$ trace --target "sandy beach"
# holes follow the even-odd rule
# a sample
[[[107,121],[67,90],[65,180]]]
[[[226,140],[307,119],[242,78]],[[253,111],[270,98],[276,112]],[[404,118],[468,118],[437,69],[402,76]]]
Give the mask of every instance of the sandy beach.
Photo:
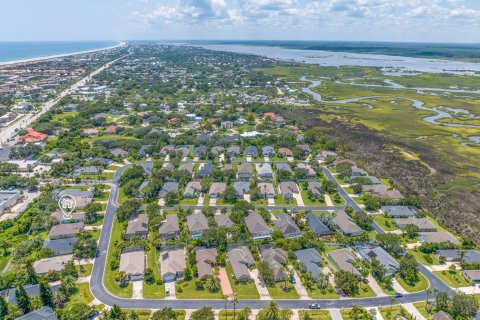
[[[36,62],[43,61],[51,59],[63,57],[76,55],[95,52],[100,51],[112,49],[124,46],[128,43],[124,42],[119,42],[119,43],[113,46],[95,49],[83,51],[80,51],[69,53],[54,55],[39,57],[32,58],[19,60],[8,61],[4,62],[0,62],[0,66],[10,65],[21,64]]]

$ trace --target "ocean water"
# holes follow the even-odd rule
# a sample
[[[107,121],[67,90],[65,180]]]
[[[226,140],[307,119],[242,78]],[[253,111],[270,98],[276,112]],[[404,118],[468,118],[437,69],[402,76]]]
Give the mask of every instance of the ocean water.
[[[113,46],[119,43],[116,41],[75,41],[67,42],[54,41],[50,42],[0,42],[0,62],[6,62],[45,57],[55,55],[74,53],[76,52],[94,50]]]

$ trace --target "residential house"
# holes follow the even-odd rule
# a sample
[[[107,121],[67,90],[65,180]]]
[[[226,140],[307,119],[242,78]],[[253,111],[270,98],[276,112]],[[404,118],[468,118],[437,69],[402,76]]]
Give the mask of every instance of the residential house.
[[[187,225],[190,233],[191,238],[200,238],[204,230],[208,229],[208,223],[207,219],[203,213],[199,212],[200,213],[194,213],[186,217],[187,221]]]
[[[324,162],[322,161],[324,161],[328,158],[336,159],[337,155],[335,152],[331,151],[324,151],[320,153],[316,156],[317,160]]]
[[[386,271],[386,276],[394,276],[399,269],[400,265],[392,256],[381,247],[376,247],[372,248],[364,248],[358,251],[363,260],[370,262],[374,259],[377,259],[382,266],[383,266]]]
[[[81,135],[81,136],[86,137],[90,137],[97,136],[99,132],[99,130],[95,128],[88,128],[84,129]]]
[[[304,155],[308,155],[311,151],[310,147],[306,144],[299,144],[301,145],[297,145],[296,148],[297,149]]]
[[[262,155],[265,157],[274,157],[275,155],[275,151],[273,147],[271,146],[264,146],[262,149]]]
[[[227,150],[227,154],[229,158],[238,157],[240,154],[240,147],[238,146],[230,146]]]
[[[316,180],[311,180],[313,181],[308,181],[308,189],[313,195],[317,195],[317,196],[322,194],[322,186],[321,182],[320,182]]]
[[[151,145],[142,145],[139,150],[138,153],[140,157],[146,157],[148,156],[150,151]]]
[[[67,262],[72,261],[73,257],[72,255],[60,255],[62,256],[51,257],[42,259],[34,262],[33,267],[36,273],[40,275],[46,274],[50,271],[59,271],[63,270],[64,266]]]
[[[272,230],[268,226],[260,214],[255,212],[250,212],[248,216],[245,219],[245,223],[248,230],[251,236],[255,240],[259,240],[267,238],[271,238]]]
[[[52,240],[65,238],[69,238],[73,237],[78,233],[83,230],[84,225],[83,222],[79,222],[75,223],[70,223],[54,225],[50,230],[48,236],[49,240]]]
[[[383,212],[387,215],[392,218],[402,218],[415,217],[418,213],[416,208],[412,206],[400,206],[394,205],[396,206],[382,206],[381,208]]]
[[[221,154],[225,151],[225,148],[221,146],[214,146],[211,150],[212,153],[217,156]]]
[[[266,248],[261,250],[261,254],[262,260],[266,262],[270,269],[273,273],[274,279],[276,281],[282,281],[288,276],[286,272],[284,267],[287,263],[288,259],[287,254],[283,249],[279,248]]]
[[[278,215],[277,219],[274,224],[276,228],[280,230],[283,234],[285,238],[294,239],[294,238],[298,238],[302,236],[302,232],[299,228],[287,213],[283,212]]]
[[[186,266],[186,260],[185,249],[180,249],[165,251],[160,254],[160,270],[163,282],[165,283],[174,281],[183,276]]]
[[[237,177],[240,179],[251,179],[253,175],[252,171],[252,167],[251,164],[247,163],[242,163],[238,165],[237,172]]]
[[[259,165],[258,170],[257,172],[259,177],[262,179],[273,179],[273,173],[272,166],[268,163],[263,163]]]
[[[73,237],[69,238],[65,238],[53,240],[45,240],[43,246],[43,248],[47,249],[52,250],[53,254],[53,256],[56,256],[72,254],[74,245],[77,239]]]
[[[419,234],[420,242],[423,243],[440,243],[449,242],[453,244],[454,245],[459,245],[460,241],[454,237],[451,233],[447,232],[420,232]]]
[[[180,235],[180,230],[179,225],[178,218],[177,214],[166,214],[166,219],[159,228],[159,233],[162,240],[174,239],[178,239]]]
[[[162,166],[162,169],[168,171],[173,172],[175,169],[175,165],[173,163],[167,162],[166,163],[164,162]]]
[[[322,259],[320,253],[314,248],[309,248],[307,249],[299,250],[294,252],[298,262],[302,267],[303,271],[311,274],[313,278],[318,278],[322,273]]]
[[[268,198],[272,199],[275,197],[275,193],[273,184],[271,183],[258,183],[259,194],[261,198]]]
[[[289,199],[293,198],[293,194],[295,193],[299,193],[300,191],[296,183],[292,181],[284,181],[279,183],[279,187],[280,193],[285,199]]]
[[[340,248],[342,249],[331,250],[328,254],[331,261],[337,270],[341,270],[349,272],[361,278],[361,274],[359,271],[354,265],[354,263],[357,259],[351,248]]]
[[[189,198],[198,197],[200,194],[202,189],[201,182],[197,180],[195,180],[187,183],[186,188],[185,186],[184,196]]]
[[[215,182],[210,185],[209,194],[209,196],[212,198],[219,198],[223,196],[226,190],[226,184],[222,182]]]
[[[321,221],[320,217],[311,212],[308,212],[306,216],[309,229],[315,232],[316,236],[319,237],[332,235],[332,231]]]
[[[334,216],[333,221],[335,224],[339,229],[345,236],[359,236],[363,234],[364,232],[353,220],[350,216],[349,216],[343,211],[336,211]]]
[[[285,171],[291,173],[292,173],[292,171],[291,166],[287,163],[283,162],[279,162],[275,164],[277,171]]]
[[[166,198],[167,194],[171,192],[173,192],[177,193],[179,190],[179,183],[175,182],[166,182],[162,187],[160,192],[159,193],[159,197],[162,198]]]
[[[433,316],[433,320],[453,320],[453,318],[446,312],[442,310],[443,311],[436,312]]]
[[[435,253],[438,257],[442,256],[446,258],[446,261],[450,262],[455,261],[462,261],[468,264],[476,264],[480,263],[480,252],[471,249],[467,250],[447,249],[443,249],[445,250],[436,250]]]
[[[148,236],[148,228],[149,218],[147,214],[137,214],[139,215],[134,215],[129,220],[125,236],[127,240],[131,239],[133,237],[140,237],[144,239]]]
[[[18,320],[58,320],[58,318],[55,312],[52,308],[47,306],[44,306],[40,308],[32,311],[24,315],[17,318],[15,319]]]
[[[119,271],[125,273],[130,281],[134,281],[143,280],[144,275],[145,271],[146,259],[143,247],[139,247],[134,249],[128,248],[121,253]]]
[[[301,169],[306,171],[308,179],[309,178],[316,177],[316,173],[315,171],[309,164],[305,163],[298,163],[297,166],[298,169]]]
[[[116,134],[118,126],[111,125],[107,127],[104,131],[105,134]]]
[[[128,151],[125,150],[121,148],[114,148],[110,150],[110,153],[115,156],[119,156],[123,158],[128,157],[129,154]]]
[[[350,159],[338,159],[334,161],[330,164],[333,166],[337,166],[341,164],[348,164],[352,166],[356,165],[354,161]]]
[[[233,226],[233,223],[228,214],[215,214],[214,217],[214,219],[218,226],[225,227],[229,228]]]
[[[418,231],[428,232],[429,231],[437,231],[437,228],[429,219],[425,218],[407,217],[409,218],[395,218],[394,220],[396,225],[400,228],[407,227],[405,226],[412,225],[418,227]]]
[[[207,162],[205,163],[201,163],[198,170],[197,175],[197,177],[202,178],[211,177],[213,170],[213,166],[211,162]]]
[[[245,158],[246,157],[250,157],[254,158],[258,157],[258,151],[256,146],[247,146],[244,151]]]
[[[216,248],[211,248],[207,249],[203,248],[197,248],[195,251],[196,256],[197,270],[197,277],[200,279],[206,278],[205,277],[213,274],[213,269],[216,264],[217,252]]]
[[[255,262],[255,260],[252,255],[249,249],[245,246],[246,247],[241,247],[232,249],[227,252],[228,261],[229,261],[232,267],[233,273],[235,280],[239,282],[251,280],[249,269]]]
[[[181,163],[178,168],[178,171],[185,171],[189,173],[189,174],[193,174],[194,170],[195,164],[190,162],[191,163]]]
[[[293,157],[293,153],[290,149],[286,148],[282,147],[284,148],[280,148],[278,151],[280,155],[288,158]]]
[[[170,154],[175,150],[175,146],[171,145],[166,145],[168,146],[165,146],[160,150],[159,155],[162,157],[164,157]]]
[[[233,129],[234,124],[232,123],[234,122],[228,121],[225,121],[221,122],[220,126],[222,126],[220,127],[227,130],[232,129]]]
[[[207,151],[207,147],[204,145],[203,145],[196,147],[194,150],[194,157],[198,157],[202,158],[202,157],[206,156]]]
[[[239,197],[243,197],[243,195],[250,192],[250,187],[248,182],[246,181],[235,181],[234,184],[234,188],[236,193]]]
[[[182,157],[188,157],[190,153],[190,148],[186,146],[181,146],[177,148],[176,151],[180,153]]]
[[[16,191],[1,191],[0,194],[0,214],[8,210],[17,204],[20,198],[20,192]]]
[[[480,283],[480,270],[464,270],[463,273],[464,277],[471,283],[476,283],[476,284]]]
[[[362,190],[363,192],[367,192],[375,194],[378,196],[388,198],[394,200],[400,200],[404,198],[403,196],[398,190],[394,189],[391,190],[383,184],[376,184],[374,185],[364,185],[362,186]]]

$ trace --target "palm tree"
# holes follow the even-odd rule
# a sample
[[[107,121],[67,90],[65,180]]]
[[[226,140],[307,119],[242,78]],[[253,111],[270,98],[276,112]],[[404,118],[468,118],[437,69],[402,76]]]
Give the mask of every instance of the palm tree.
[[[393,308],[393,304],[396,302],[396,298],[394,296],[390,296],[390,313],[391,313]]]
[[[212,275],[208,277],[207,278],[205,284],[205,285],[210,292],[214,292],[218,291],[220,287],[220,283],[218,277]]]
[[[427,288],[425,292],[426,292],[426,297],[427,305],[429,300],[429,298],[428,300],[430,293],[431,295],[432,291],[430,288]]]
[[[222,296],[224,297],[225,315],[225,320],[228,320],[227,305],[226,307],[227,303],[228,297],[227,295]]]
[[[270,301],[268,305],[265,308],[265,313],[266,319],[272,320],[278,318],[280,311],[278,305],[275,301]]]
[[[75,278],[69,275],[65,276],[61,281],[63,289],[68,293],[71,293],[72,291],[75,287]]]
[[[64,290],[58,290],[58,291],[54,293],[52,297],[52,301],[57,308],[61,308],[66,301],[67,301],[67,297],[63,291]]]
[[[236,312],[236,304],[238,303],[238,299],[235,293],[233,293],[232,299],[231,301],[233,305],[233,320],[235,320]]]

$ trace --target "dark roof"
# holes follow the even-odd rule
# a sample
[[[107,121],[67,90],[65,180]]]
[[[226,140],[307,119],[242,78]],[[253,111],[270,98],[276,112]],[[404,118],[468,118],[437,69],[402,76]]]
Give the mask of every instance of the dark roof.
[[[322,268],[321,267],[321,256],[317,250],[313,248],[308,248],[310,249],[306,249],[295,251],[296,258],[304,268],[306,272],[310,272],[315,279],[320,276]]]
[[[67,238],[54,240],[46,240],[44,241],[43,248],[47,248],[52,250],[54,253],[54,255],[64,255],[73,253],[73,247],[76,241],[76,238],[72,237],[71,238]]]
[[[52,308],[45,306],[41,308],[33,311],[16,319],[17,320],[58,320],[58,318]]]
[[[315,232],[317,236],[322,236],[331,235],[332,231],[322,222],[318,216],[311,212],[309,212],[306,217],[307,217],[308,222],[308,226],[311,230]]]

